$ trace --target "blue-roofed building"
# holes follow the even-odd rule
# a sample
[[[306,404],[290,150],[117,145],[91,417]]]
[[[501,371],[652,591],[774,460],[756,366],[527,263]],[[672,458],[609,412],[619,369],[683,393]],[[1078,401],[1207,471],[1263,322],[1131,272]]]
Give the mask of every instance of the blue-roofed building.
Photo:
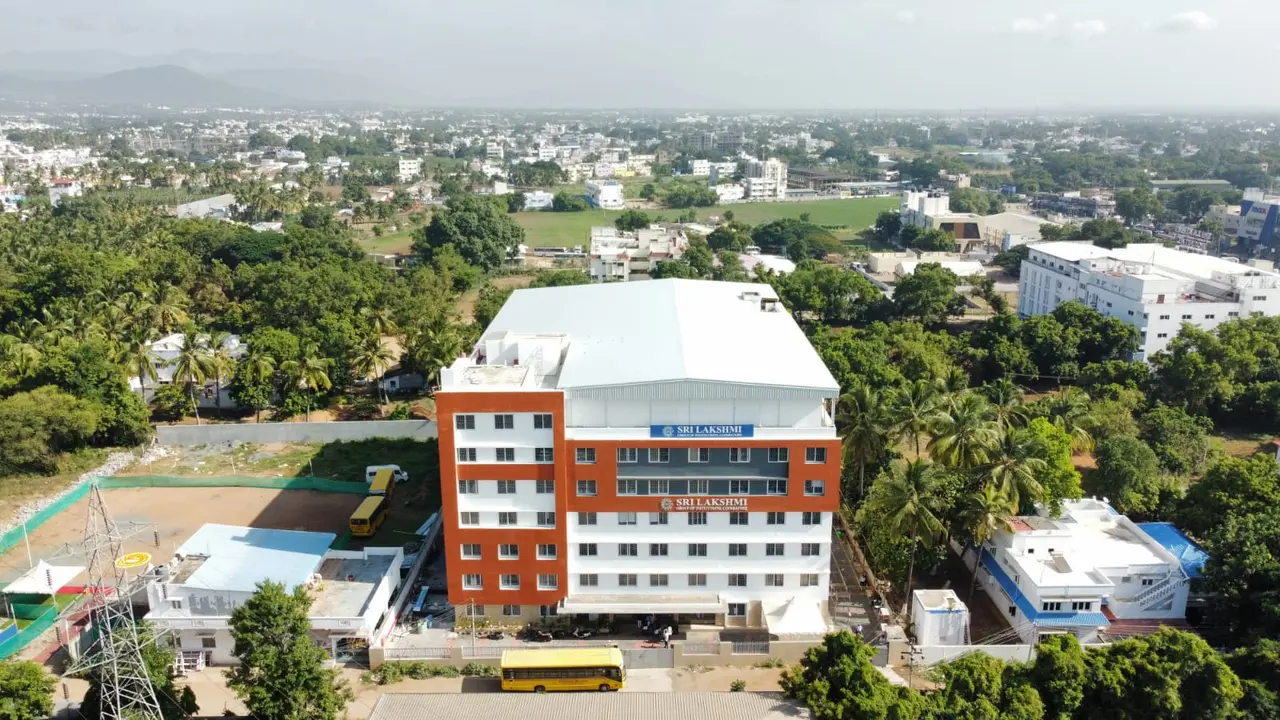
[[[1172,526],[1142,528],[1114,510],[1105,500],[1088,499],[1066,502],[1059,517],[1054,518],[1045,513],[1013,519],[1011,531],[1001,531],[983,546],[978,582],[1001,610],[1024,642],[1035,643],[1048,634],[1073,633],[1083,642],[1097,641],[1114,620],[1181,621],[1185,618],[1189,583],[1203,564],[1203,551]],[[971,549],[965,555],[971,568],[978,553]]]
[[[330,551],[335,534],[207,524],[183,543],[170,561],[149,571],[147,594],[150,610],[144,618],[173,633],[178,642],[182,667],[195,670],[208,665],[236,664],[228,622],[233,611],[251,597],[260,583],[267,581],[281,583],[290,591],[303,586],[312,597],[311,620],[314,639],[327,643],[334,658],[348,656],[352,647],[367,647],[387,623],[391,600],[400,581],[402,548],[368,548],[358,551]]]

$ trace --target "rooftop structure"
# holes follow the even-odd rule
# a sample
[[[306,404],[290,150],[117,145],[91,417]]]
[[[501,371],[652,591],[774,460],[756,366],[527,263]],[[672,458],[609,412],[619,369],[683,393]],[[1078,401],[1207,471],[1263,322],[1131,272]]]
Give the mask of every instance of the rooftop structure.
[[[655,266],[662,261],[680,259],[689,242],[678,226],[668,227],[655,225],[633,232],[619,232],[613,227],[592,227],[589,257],[591,278],[597,283],[612,282],[622,282],[648,279]]]

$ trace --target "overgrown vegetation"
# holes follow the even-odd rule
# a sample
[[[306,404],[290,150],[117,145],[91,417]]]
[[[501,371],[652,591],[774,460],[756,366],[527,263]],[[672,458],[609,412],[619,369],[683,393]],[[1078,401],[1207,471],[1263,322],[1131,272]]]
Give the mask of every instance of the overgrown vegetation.
[[[499,673],[496,665],[469,662],[461,668],[451,665],[420,661],[390,661],[384,663],[377,668],[362,674],[361,679],[365,684],[387,685],[395,684],[405,679],[423,679],[437,677],[497,677]]]

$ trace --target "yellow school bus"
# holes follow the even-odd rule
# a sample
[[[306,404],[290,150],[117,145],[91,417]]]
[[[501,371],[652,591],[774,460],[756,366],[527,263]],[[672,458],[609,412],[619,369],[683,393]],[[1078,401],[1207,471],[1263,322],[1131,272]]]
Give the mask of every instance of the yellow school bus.
[[[386,498],[382,496],[375,496],[366,497],[351,516],[349,526],[352,536],[357,537],[370,537],[375,533],[385,517],[386,511]]]
[[[561,649],[509,650],[503,653],[501,661],[502,690],[507,691],[531,691],[535,692],[591,690],[616,691],[624,687],[625,673],[622,652],[617,648],[567,648]]]
[[[393,472],[389,469],[378,470],[370,484],[368,492],[369,496],[378,495],[386,496],[389,500],[393,493],[395,485]]]

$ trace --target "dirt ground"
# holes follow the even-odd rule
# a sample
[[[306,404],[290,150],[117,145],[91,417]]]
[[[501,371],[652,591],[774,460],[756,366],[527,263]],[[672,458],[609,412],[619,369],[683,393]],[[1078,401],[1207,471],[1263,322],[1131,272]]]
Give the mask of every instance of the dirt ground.
[[[732,682],[739,679],[746,681],[746,691],[773,692],[781,691],[778,682],[782,669],[775,668],[726,667],[716,668],[680,668],[669,671],[673,680],[673,690],[679,692],[706,691],[728,691]]]
[[[124,552],[140,551],[151,552],[157,561],[164,561],[204,523],[218,523],[265,528],[343,533],[349,517],[361,500],[362,496],[297,490],[284,491],[243,488],[133,488],[104,490],[105,503],[116,522],[130,521],[156,523],[156,527],[126,541]],[[37,560],[43,558],[55,564],[71,564],[79,561],[75,556],[60,560],[53,559],[65,545],[78,543],[83,538],[88,506],[87,497],[31,532],[29,538],[32,555]],[[27,569],[26,551],[21,544],[0,557],[0,581],[11,581]]]

